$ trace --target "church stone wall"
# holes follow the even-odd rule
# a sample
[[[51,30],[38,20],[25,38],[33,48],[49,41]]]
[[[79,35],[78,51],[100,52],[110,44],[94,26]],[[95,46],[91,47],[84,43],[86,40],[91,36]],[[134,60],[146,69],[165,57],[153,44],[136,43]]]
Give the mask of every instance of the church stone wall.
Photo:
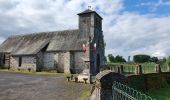
[[[23,68],[27,68],[25,69],[31,68],[33,70],[31,71],[36,71],[36,57],[32,57],[28,56],[30,57],[22,57],[22,62],[21,67]]]
[[[40,51],[41,52],[37,53],[36,60],[37,65],[37,69],[35,70],[40,71],[41,71],[43,67],[43,59],[44,53]]]
[[[10,53],[0,53],[0,68],[9,68],[10,66]]]
[[[70,52],[47,52],[49,53],[44,53],[43,60],[44,58],[43,63],[43,69],[50,70],[58,70],[56,71],[60,72],[70,73],[70,64],[71,66],[70,60],[71,62],[70,57]]]
[[[70,57],[70,52],[66,52],[66,54],[65,52],[63,58],[64,56],[64,73],[70,73],[70,63],[71,65],[70,60],[71,62]]]
[[[11,55],[10,61],[10,65],[11,69],[23,69],[28,70],[28,68],[31,68],[32,71],[36,71],[36,57],[32,56],[24,56],[20,57],[22,58],[21,66],[19,66],[19,57],[12,57]]]
[[[83,52],[47,52],[49,53],[44,53],[43,64],[43,69],[49,70],[54,69],[52,70],[57,70],[58,72],[71,73],[81,73],[83,71],[85,64],[83,60],[85,53]]]
[[[83,60],[84,56],[85,58],[85,53],[83,52],[75,52],[74,55],[75,60],[74,58],[74,65],[75,63],[74,68],[75,72],[77,73],[81,73],[83,70],[86,64]]]
[[[19,57],[11,57],[10,60],[10,67],[13,69],[17,69],[19,61]]]
[[[56,70],[57,66],[58,58],[58,53],[53,53],[55,52],[49,53],[51,52],[47,53],[44,53],[43,60],[43,69],[46,70]]]

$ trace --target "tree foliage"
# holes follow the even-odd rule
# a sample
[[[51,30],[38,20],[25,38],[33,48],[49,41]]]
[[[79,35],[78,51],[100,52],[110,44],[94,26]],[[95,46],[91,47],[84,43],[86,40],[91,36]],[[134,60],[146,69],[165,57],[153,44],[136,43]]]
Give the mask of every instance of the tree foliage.
[[[134,62],[139,63],[150,62],[151,57],[148,55],[141,54],[137,55],[134,55],[133,60]]]
[[[115,62],[126,62],[126,60],[121,56],[117,55],[115,58]]]
[[[108,57],[110,62],[126,62],[126,61],[123,57],[118,55],[115,57],[111,54],[109,54]]]
[[[108,57],[110,62],[114,62],[114,56],[112,54],[108,54]]]
[[[105,55],[104,60],[106,63],[107,61],[107,57]]]
[[[166,59],[166,63],[170,66],[170,56]]]
[[[153,62],[157,63],[159,61],[158,57],[152,57],[151,56],[150,61]]]

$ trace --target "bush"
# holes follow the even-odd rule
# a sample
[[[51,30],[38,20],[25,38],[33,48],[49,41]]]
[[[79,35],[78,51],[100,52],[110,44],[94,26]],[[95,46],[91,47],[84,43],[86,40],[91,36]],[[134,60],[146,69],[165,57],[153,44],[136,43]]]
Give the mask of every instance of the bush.
[[[139,55],[134,55],[133,60],[135,61],[133,62],[140,63],[149,62],[151,58],[149,55],[146,55],[143,54]]]
[[[19,71],[22,69],[18,68],[16,69]]]
[[[114,56],[111,54],[109,54],[108,57],[110,62],[114,62]]]
[[[31,68],[28,68],[29,73],[31,70]]]
[[[126,61],[123,57],[118,55],[115,57],[111,54],[109,54],[108,57],[110,62],[126,62]]]

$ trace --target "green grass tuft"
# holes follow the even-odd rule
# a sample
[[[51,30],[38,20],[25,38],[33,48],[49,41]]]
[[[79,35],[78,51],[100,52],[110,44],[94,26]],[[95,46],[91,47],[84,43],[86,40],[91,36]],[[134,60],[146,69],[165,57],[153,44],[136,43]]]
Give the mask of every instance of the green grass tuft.
[[[170,85],[168,86],[167,87],[156,90],[155,89],[153,90],[148,91],[147,94],[153,98],[157,100],[170,100]]]
[[[84,90],[81,94],[79,98],[76,100],[83,100],[87,97],[90,96],[90,90],[86,89],[88,90]]]
[[[24,71],[12,70],[4,69],[0,69],[0,72],[15,72],[20,73],[29,74],[42,75],[60,75],[58,74],[63,75],[68,75],[64,73],[50,72],[43,71],[41,72],[34,72]]]

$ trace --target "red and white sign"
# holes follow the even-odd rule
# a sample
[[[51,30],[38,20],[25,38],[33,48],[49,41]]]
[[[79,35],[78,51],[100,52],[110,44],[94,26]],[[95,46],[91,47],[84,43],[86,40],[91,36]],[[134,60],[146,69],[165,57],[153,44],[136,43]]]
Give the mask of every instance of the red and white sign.
[[[96,43],[94,43],[93,47],[93,51],[96,51]]]
[[[86,51],[87,47],[87,45],[85,44],[83,44],[83,51]]]

